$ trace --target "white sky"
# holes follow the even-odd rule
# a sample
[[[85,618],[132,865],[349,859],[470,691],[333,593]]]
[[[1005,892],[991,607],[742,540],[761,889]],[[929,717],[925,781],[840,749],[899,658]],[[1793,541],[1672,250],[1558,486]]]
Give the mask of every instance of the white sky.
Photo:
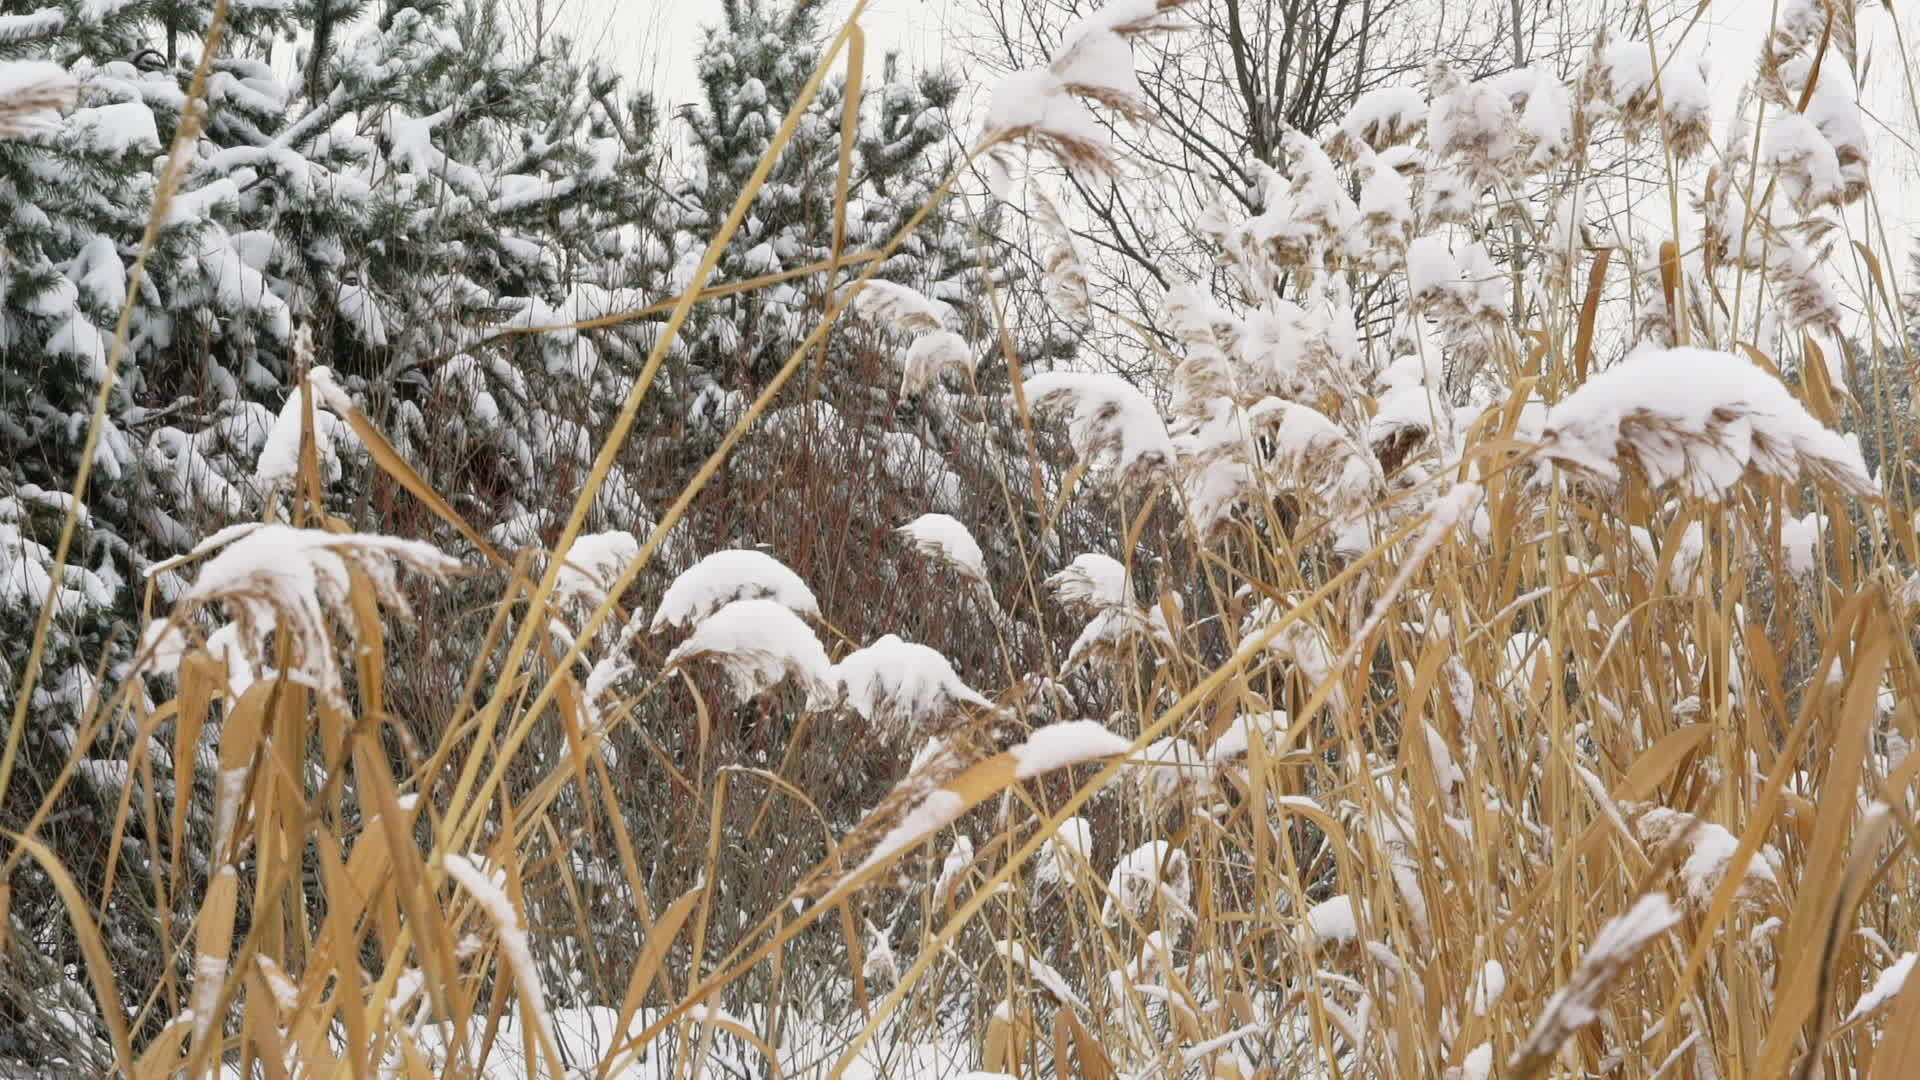
[[[602,53],[625,76],[640,76],[662,96],[669,107],[689,100],[697,91],[694,82],[694,60],[704,26],[718,23],[724,18],[717,0],[547,0],[551,10],[574,9],[580,40],[601,42]],[[944,31],[955,0],[870,0],[861,23],[869,38],[869,56],[876,57],[897,48],[917,63],[938,63],[948,57],[948,36]],[[822,25],[837,27],[844,13],[852,9],[852,0],[827,0],[828,15]],[[521,0],[529,8],[540,0]]]
[[[703,26],[722,19],[718,0],[519,0],[529,8],[543,4],[573,26],[580,40],[599,43],[602,54],[625,75],[653,86],[668,107],[691,100],[697,92],[693,65]],[[1920,126],[1906,100],[1903,71],[1886,10],[1876,5],[1860,12],[1862,55],[1872,53],[1872,84],[1863,98],[1868,132],[1873,142],[1875,188],[1896,262],[1885,268],[1903,289],[1914,285],[1906,263],[1920,220]],[[1711,0],[1706,15],[1681,45],[1681,51],[1708,57],[1720,116],[1730,113],[1738,90],[1750,73],[1774,5],[1770,0]],[[862,20],[873,58],[896,47],[915,63],[960,62],[963,58],[952,42],[957,20],[964,18],[970,0],[870,0]],[[1920,6],[1909,4],[1902,9],[1908,45],[1920,45]],[[853,0],[827,0],[829,26],[853,6]],[[1844,279],[1857,278],[1837,260],[1831,271]],[[1876,251],[1883,247],[1877,235],[1865,238]],[[1848,214],[1851,225],[1860,220],[1858,211]],[[1842,287],[1843,303],[1854,289]]]

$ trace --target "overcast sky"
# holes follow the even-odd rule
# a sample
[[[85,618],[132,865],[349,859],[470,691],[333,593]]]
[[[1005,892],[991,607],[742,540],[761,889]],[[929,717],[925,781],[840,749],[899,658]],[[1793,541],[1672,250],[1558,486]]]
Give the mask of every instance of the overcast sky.
[[[663,96],[669,105],[685,101],[694,93],[694,58],[703,27],[723,19],[718,0],[559,0],[578,12],[581,40],[601,43],[602,54],[624,74],[641,78]],[[869,36],[871,55],[881,55],[889,49],[899,49],[920,63],[938,63],[947,56],[948,34],[944,32],[955,0],[870,0],[861,24]],[[837,27],[844,12],[852,10],[852,0],[828,0],[829,17],[823,24]]]
[[[544,3],[571,14],[581,40],[599,43],[602,54],[624,74],[652,86],[669,106],[690,100],[697,91],[693,65],[703,26],[722,18],[717,0],[520,0],[526,4]],[[1860,12],[1862,50],[1873,54],[1874,84],[1862,98],[1875,154],[1875,184],[1890,241],[1900,259],[1895,269],[1903,288],[1914,285],[1903,253],[1913,250],[1912,237],[1920,227],[1920,135],[1905,96],[1900,59],[1889,28],[1891,16],[1877,4]],[[1766,32],[1773,4],[1765,0],[1711,0],[1707,14],[1682,45],[1682,51],[1707,56],[1722,118],[1730,112]],[[870,0],[863,20],[873,57],[897,47],[918,64],[962,60],[952,41],[972,0]],[[1920,42],[1920,5],[1908,4],[1902,15],[1910,43]],[[852,0],[828,0],[831,26],[854,5]],[[1836,265],[1835,272],[1848,279],[1854,275]]]

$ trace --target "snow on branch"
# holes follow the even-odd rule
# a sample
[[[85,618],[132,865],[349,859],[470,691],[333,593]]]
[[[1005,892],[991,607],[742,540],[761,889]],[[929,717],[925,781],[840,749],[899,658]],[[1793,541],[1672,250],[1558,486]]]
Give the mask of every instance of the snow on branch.
[[[1024,385],[1025,394],[1040,414],[1067,414],[1069,438],[1082,463],[1109,462],[1122,488],[1143,485],[1166,473],[1176,461],[1175,447],[1153,403],[1118,374],[1055,372],[1031,377]]]
[[[1170,32],[1182,26],[1174,12],[1190,0],[1118,0],[1068,30],[1063,48],[1047,67],[1023,70],[1003,79],[993,91],[980,145],[984,151],[1023,142],[1048,152],[1068,167],[1109,174],[1116,168],[1105,129],[1085,103],[1090,100],[1136,123],[1151,120],[1152,112],[1136,74],[1128,38]],[[1007,164],[995,155],[995,163],[1004,171]]]
[[[701,621],[691,635],[667,656],[668,668],[680,667],[695,659],[715,660],[727,676],[736,699],[743,702],[773,688],[789,676],[808,694],[809,709],[824,708],[831,700],[832,666],[814,631],[791,609],[773,599],[734,600]]]
[[[1516,1074],[1527,1075],[1523,1066],[1548,1060],[1574,1033],[1599,1019],[1603,994],[1633,960],[1679,922],[1681,917],[1664,893],[1652,893],[1641,897],[1629,911],[1603,926],[1567,984],[1550,998],[1531,1032],[1514,1057],[1510,1067]]]
[[[1131,601],[1128,589],[1126,568],[1117,560],[1103,554],[1086,553],[1076,557],[1068,566],[1045,579],[1044,584],[1067,610],[1085,614],[1092,614],[1129,605]]]
[[[342,534],[270,524],[226,533],[232,541],[205,563],[195,583],[180,600],[183,612],[217,601],[223,603],[233,622],[226,639],[238,650],[233,659],[262,672],[273,658],[270,639],[275,628],[286,628],[292,645],[293,677],[339,703],[345,700],[329,620],[352,635],[358,632],[350,601],[356,572],[383,605],[407,619],[412,611],[399,585],[397,569],[404,566],[439,582],[459,569],[460,561],[423,542],[371,534]]]
[[[818,602],[809,587],[791,569],[765,553],[743,548],[712,553],[676,577],[663,596],[651,622],[651,630],[698,624],[732,602],[745,599],[767,599],[803,616],[818,616]]]
[[[1779,380],[1741,356],[1695,348],[1645,351],[1594,377],[1550,410],[1539,454],[1615,483],[1621,478],[1621,462],[1636,463],[1656,488],[1677,481],[1690,494],[1716,500],[1750,474],[1792,479],[1803,471],[1856,496],[1874,496],[1878,490],[1856,442],[1822,426]]]
[[[870,722],[880,723],[895,731],[907,731],[916,723],[960,704],[986,708],[992,703],[961,680],[945,655],[925,645],[907,642],[891,633],[852,653],[832,668],[831,678],[849,706]]]
[[[57,123],[57,110],[73,107],[77,97],[78,83],[65,69],[56,64],[42,61],[0,61],[0,137],[21,137],[48,130]]]
[[[976,367],[972,350],[959,334],[945,330],[934,330],[919,335],[907,350],[903,366],[901,392],[904,397],[914,397],[922,392],[946,369],[956,369],[971,377]]]
[[[963,523],[947,514],[927,513],[895,530],[911,543],[922,554],[946,564],[964,577],[977,583],[985,583],[987,578],[983,553],[977,542]]]
[[[853,297],[854,308],[862,317],[906,331],[935,331],[943,328],[952,312],[950,306],[943,302],[931,299],[910,287],[883,280],[876,279],[863,282]]]

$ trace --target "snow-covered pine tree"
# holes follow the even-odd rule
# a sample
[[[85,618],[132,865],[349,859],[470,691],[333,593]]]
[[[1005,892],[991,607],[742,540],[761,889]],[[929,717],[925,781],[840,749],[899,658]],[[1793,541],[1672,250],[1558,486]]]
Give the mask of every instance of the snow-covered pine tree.
[[[292,381],[289,341],[297,318],[316,325],[320,358],[343,372],[379,417],[390,418],[421,448],[454,446],[463,468],[486,457],[501,491],[527,491],[552,450],[578,450],[585,411],[534,388],[550,378],[617,400],[597,348],[575,334],[521,336],[462,354],[514,322],[542,326],[633,304],[605,274],[618,221],[644,201],[642,154],[652,144],[651,122],[617,99],[613,78],[569,59],[557,40],[545,55],[517,48],[492,1],[393,3],[368,19],[356,4],[302,9],[298,22],[284,5],[237,3],[208,86],[209,110],[137,301],[90,493],[76,586],[112,612],[130,623],[140,569],[265,506],[253,462]],[[9,55],[58,60],[81,81],[81,106],[46,133],[0,145],[0,225],[9,254],[0,306],[0,445],[6,449],[5,517],[20,540],[5,558],[18,579],[44,572],[63,490],[70,485],[125,289],[211,4],[58,7],[0,22],[0,39]],[[70,716],[82,704],[80,670],[53,663],[45,680]],[[449,437],[434,404],[481,431],[491,456]],[[296,66],[269,64],[275,35],[293,31],[306,45]],[[517,507],[483,493],[473,500],[483,521],[511,518]],[[31,619],[32,597],[13,589],[0,598],[10,620]],[[8,634],[7,663],[18,664],[30,634]],[[476,485],[475,473],[452,470],[435,478]]]
[[[70,753],[90,702],[120,682],[137,636],[145,570],[225,525],[266,513],[269,478],[255,473],[266,436],[295,383],[294,327],[304,320],[318,332],[318,361],[333,364],[376,417],[414,436],[414,451],[443,450],[436,476],[476,520],[496,524],[531,490],[552,490],[550,462],[588,454],[592,409],[550,387],[584,388],[594,407],[625,393],[617,335],[499,334],[632,305],[608,270],[619,223],[646,199],[644,155],[657,145],[646,111],[619,100],[613,79],[570,58],[557,39],[542,53],[517,46],[490,0],[295,5],[235,0],[207,87],[207,109],[138,292],[51,638],[20,740],[21,760],[0,804],[0,827],[19,827]],[[126,289],[214,7],[211,0],[73,2],[0,18],[0,58],[58,64],[78,82],[78,105],[37,132],[0,139],[0,724],[10,729],[34,625]],[[93,895],[103,863],[97,817],[125,784],[109,767],[81,769],[42,835]],[[154,920],[138,890],[149,853],[130,840],[106,930],[131,982],[150,985]],[[17,879],[7,940],[58,969],[77,953],[49,882]],[[58,1018],[27,1007],[41,984],[0,981],[1,1027],[44,1050],[64,1036]],[[126,761],[132,729],[110,724],[90,752],[97,762]],[[350,471],[343,441],[323,461],[335,474]],[[361,498],[341,504],[373,519],[382,508]],[[161,603],[171,601],[178,579],[159,574]],[[499,407],[493,416],[475,408],[488,395]],[[32,1055],[0,1042],[0,1057]]]

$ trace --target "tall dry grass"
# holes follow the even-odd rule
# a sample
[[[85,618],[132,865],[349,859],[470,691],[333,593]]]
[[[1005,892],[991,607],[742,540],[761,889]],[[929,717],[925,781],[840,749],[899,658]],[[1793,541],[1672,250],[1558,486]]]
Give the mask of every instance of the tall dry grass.
[[[1897,304],[1875,307],[1879,360],[1843,387],[1802,335],[1771,356],[1711,307],[1808,299],[1773,266],[1734,257],[1741,239],[1786,226],[1769,194],[1700,277],[1677,249],[1657,252],[1636,332],[1753,355],[1828,429],[1871,413],[1882,468],[1872,493],[1805,454],[1772,468],[1748,462],[1709,499],[1652,483],[1682,445],[1680,475],[1763,426],[1732,401],[1704,432],[1642,414],[1619,429],[1620,483],[1545,465],[1532,401],[1567,401],[1607,355],[1607,250],[1536,248],[1568,264],[1532,306],[1492,315],[1410,295],[1508,390],[1455,434],[1437,421],[1375,429],[1387,395],[1359,383],[1300,391],[1296,403],[1382,436],[1298,444],[1276,429],[1252,450],[1273,472],[1206,513],[1188,460],[1128,423],[1146,399],[1069,376],[1016,383],[1021,439],[1037,451],[1063,413],[1081,459],[1033,461],[1033,494],[1054,518],[1096,507],[1119,539],[1108,563],[1053,560],[1009,492],[1007,528],[1025,554],[1023,579],[995,590],[945,547],[955,618],[977,618],[1004,643],[995,701],[906,718],[944,742],[861,822],[835,818],[791,756],[843,712],[807,716],[795,691],[760,699],[789,740],[764,760],[707,761],[728,695],[723,671],[620,629],[663,599],[629,592],[669,533],[847,307],[845,291],[652,530],[582,592],[566,559],[496,553],[321,373],[302,392],[347,418],[384,474],[466,539],[503,584],[434,742],[420,744],[386,692],[391,672],[433,656],[403,630],[407,598],[462,570],[431,548],[356,534],[324,505],[308,426],[287,520],[307,532],[255,533],[193,558],[199,584],[147,639],[173,694],[155,705],[132,683],[107,702],[0,872],[35,863],[62,892],[95,1008],[66,1022],[106,1032],[116,1070],[132,1075],[376,1076],[914,1074],[941,1062],[1022,1076],[1904,1076],[1920,1058],[1920,993],[1866,994],[1918,944],[1914,714],[1912,418],[1881,408],[1916,360]],[[97,910],[35,832],[102,729],[133,727],[102,894],[113,895],[125,838],[141,842],[162,956],[131,981]],[[577,556],[587,510],[713,266],[807,103],[800,101],[669,319],[552,551]],[[1079,169],[1115,166],[1084,129],[1004,128],[985,149],[1050,153]],[[1202,398],[1231,348],[1202,317],[1182,322],[1175,397]],[[1032,768],[1033,732],[1089,712],[1120,742],[1075,727],[1053,769]],[[1701,131],[1664,111],[1657,91],[1629,115],[1668,134],[1664,157],[1701,151]],[[850,19],[808,89],[844,58],[855,77],[843,136],[852,143],[863,37]],[[215,611],[277,630],[218,654],[197,619]],[[671,807],[634,806],[626,773],[637,756],[679,791]],[[694,738],[679,743],[633,722],[681,692]],[[1822,64],[1839,53],[1832,19],[1777,47]],[[1827,517],[1809,569],[1781,541],[1812,511]],[[1072,305],[1088,273],[1070,250],[1047,257]],[[1074,603],[1094,622],[1074,644],[1047,632]],[[1061,92],[1125,107],[1124,88],[1062,83]],[[1362,451],[1382,469],[1349,490],[1338,466]],[[1164,1],[1127,33],[1158,32],[1180,5]],[[1887,301],[1880,241],[1857,249]],[[1279,244],[1238,256],[1282,265],[1294,248]],[[268,674],[235,691],[234,657]],[[812,677],[786,653],[774,674]]]

